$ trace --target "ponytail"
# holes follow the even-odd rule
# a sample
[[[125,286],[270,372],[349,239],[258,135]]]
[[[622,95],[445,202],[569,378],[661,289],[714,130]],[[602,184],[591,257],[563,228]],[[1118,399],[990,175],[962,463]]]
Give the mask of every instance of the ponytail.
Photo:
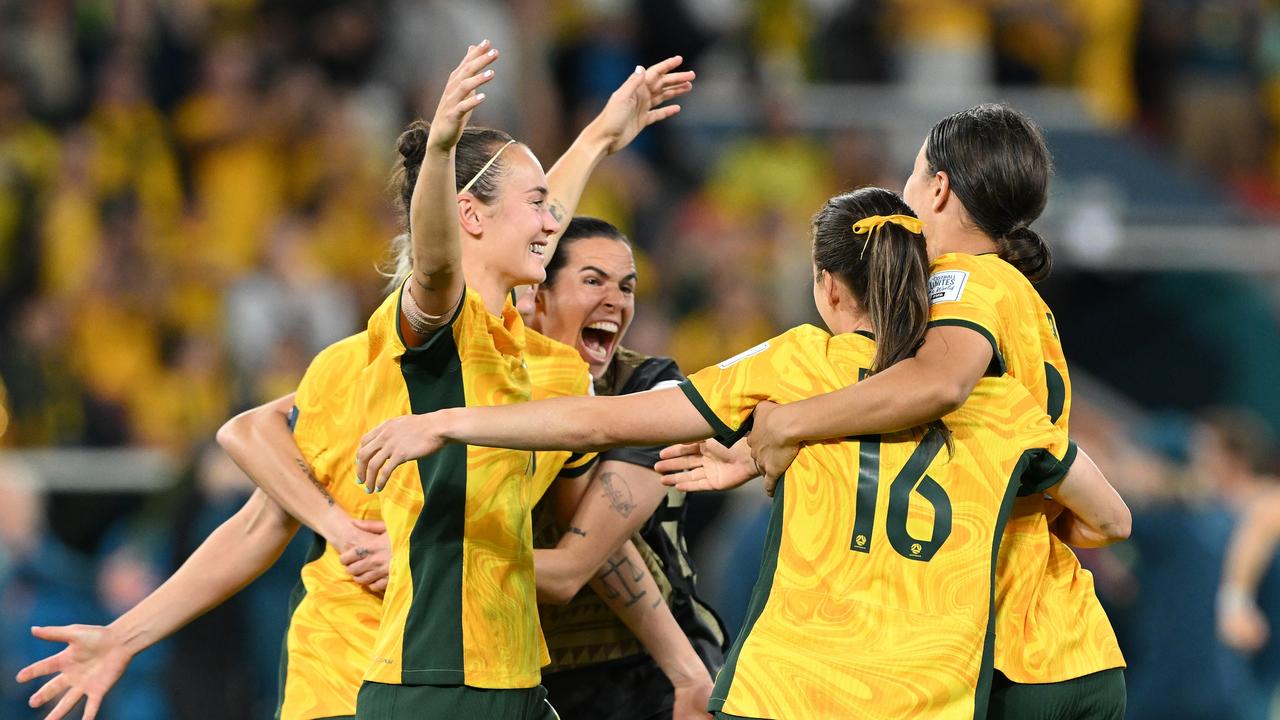
[[[1013,229],[997,240],[999,257],[1015,267],[1034,284],[1048,278],[1052,268],[1052,254],[1047,242],[1038,234],[1026,226]]]
[[[1052,269],[1052,257],[1047,243],[1028,226],[1041,215],[1047,203],[1049,180],[1054,166],[1042,130],[1026,116],[1003,104],[985,104],[956,113],[938,122],[931,131],[926,142],[925,156],[932,172],[947,172],[952,191],[978,229],[997,241],[999,257],[1019,269],[1032,283],[1045,279]]]

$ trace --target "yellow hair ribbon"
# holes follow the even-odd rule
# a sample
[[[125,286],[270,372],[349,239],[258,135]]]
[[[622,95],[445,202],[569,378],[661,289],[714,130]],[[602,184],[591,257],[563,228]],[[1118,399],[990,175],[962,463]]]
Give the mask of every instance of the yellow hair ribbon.
[[[888,215],[890,216],[874,215],[861,219],[852,225],[853,234],[868,234],[868,239],[860,254],[860,260],[865,253],[867,246],[873,238],[876,231],[888,223],[896,224],[915,234],[922,234],[924,225],[921,220],[915,217],[900,214]]]

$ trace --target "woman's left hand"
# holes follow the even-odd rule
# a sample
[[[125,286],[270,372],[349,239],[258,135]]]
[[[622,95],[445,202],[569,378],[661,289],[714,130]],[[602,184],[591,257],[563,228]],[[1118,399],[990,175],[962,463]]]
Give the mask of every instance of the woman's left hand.
[[[357,480],[365,486],[367,492],[381,491],[386,484],[392,472],[402,463],[429,455],[441,449],[445,443],[444,438],[437,432],[433,431],[433,414],[401,416],[384,422],[363,437],[356,458]]]
[[[695,73],[691,71],[673,72],[683,61],[682,56],[673,56],[646,69],[639,67],[610,97],[605,107],[592,123],[593,130],[600,133],[607,143],[607,153],[612,154],[624,149],[645,127],[677,114],[681,109],[679,105],[658,106],[691,90]]]

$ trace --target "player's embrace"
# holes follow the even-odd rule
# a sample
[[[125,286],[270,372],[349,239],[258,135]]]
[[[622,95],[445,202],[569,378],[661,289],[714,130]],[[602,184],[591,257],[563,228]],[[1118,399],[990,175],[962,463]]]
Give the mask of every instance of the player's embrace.
[[[776,495],[761,572],[745,624],[716,683],[709,709],[725,716],[764,718],[983,718],[993,656],[994,567],[1004,524],[1015,497],[1055,487],[1056,496],[1082,521],[1103,524],[1126,511],[1094,465],[1083,457],[1019,383],[1006,376],[983,378],[965,405],[938,424],[902,432],[805,445]],[[919,223],[895,193],[869,187],[832,198],[815,216],[813,227],[814,301],[830,332],[803,325],[691,376],[681,387],[611,398],[570,398],[502,407],[453,409],[391,420],[366,435],[356,462],[366,482],[384,484],[397,464],[464,443],[501,447],[585,450],[741,435],[748,430],[756,404],[767,401],[786,403],[845,386],[915,353],[926,331],[929,314],[928,263]]]

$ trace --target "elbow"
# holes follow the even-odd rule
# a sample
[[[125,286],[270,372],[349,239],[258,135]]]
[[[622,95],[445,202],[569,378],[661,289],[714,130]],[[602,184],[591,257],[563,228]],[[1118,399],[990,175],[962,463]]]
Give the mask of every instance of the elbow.
[[[1107,540],[1107,544],[1111,544],[1124,541],[1130,537],[1132,529],[1132,516],[1127,506],[1122,504],[1120,510],[1115,518],[1103,526],[1103,533]]]
[[[972,390],[972,386],[965,383],[941,378],[939,381],[931,384],[926,390],[926,401],[928,405],[928,410],[925,414],[935,418],[939,418],[960,409],[964,404]]]
[[[582,585],[571,580],[561,580],[552,582],[539,589],[538,597],[542,604],[557,606],[565,606],[576,596]]]
[[[234,455],[237,450],[242,447],[248,435],[250,422],[248,416],[249,412],[245,412],[238,415],[225,422],[218,430],[215,437],[216,441],[221,448],[230,455]]]

